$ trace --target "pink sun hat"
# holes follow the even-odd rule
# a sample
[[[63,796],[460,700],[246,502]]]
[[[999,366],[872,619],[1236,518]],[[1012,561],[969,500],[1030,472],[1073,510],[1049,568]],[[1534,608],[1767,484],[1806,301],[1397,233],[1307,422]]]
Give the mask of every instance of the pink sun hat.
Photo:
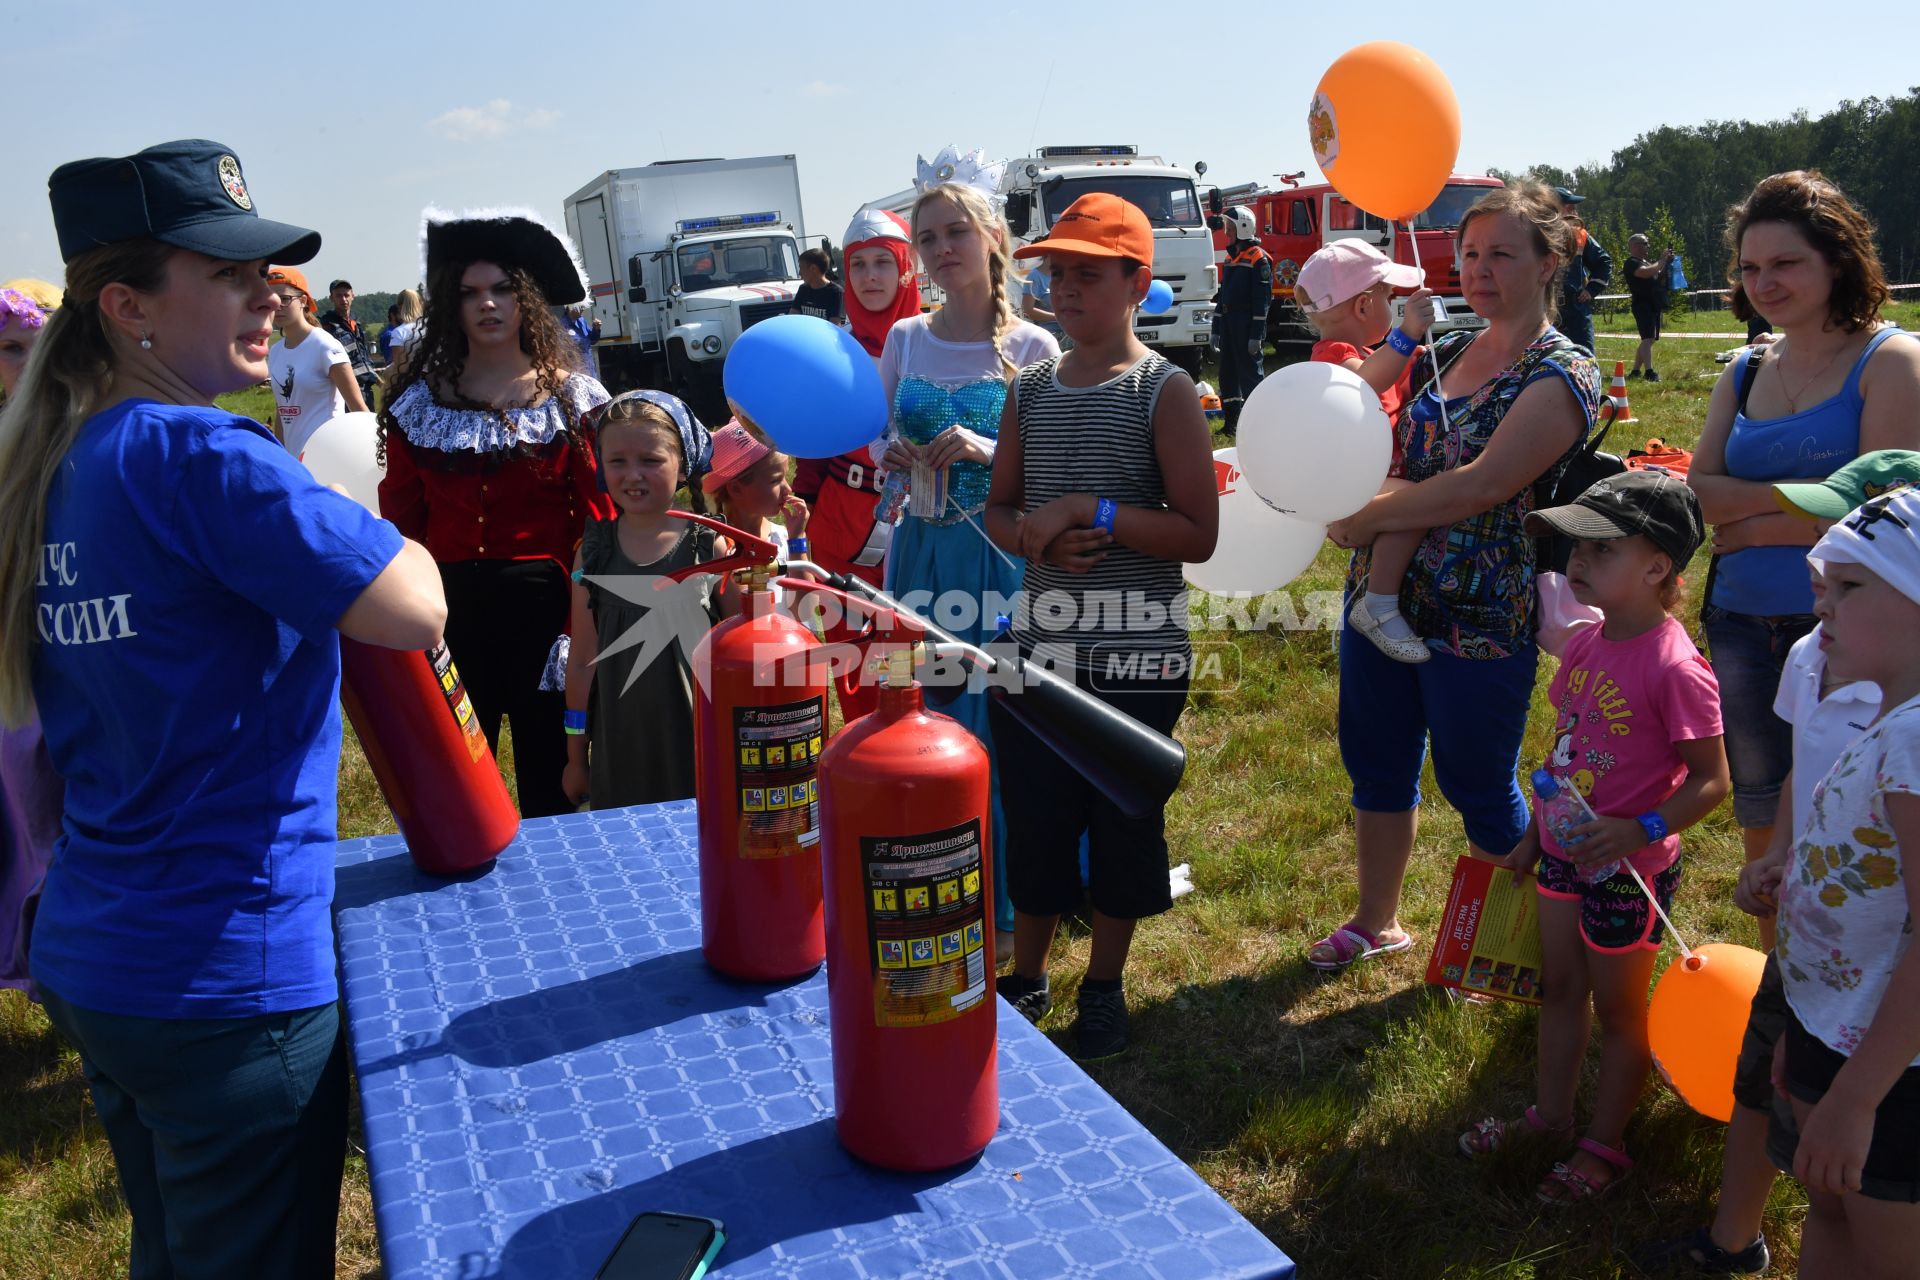
[[[703,491],[710,495],[717,493],[729,483],[772,451],[769,445],[756,438],[734,419],[712,433],[712,460],[710,469],[701,481]]]
[[[1418,266],[1393,262],[1371,244],[1356,238],[1335,240],[1312,254],[1300,268],[1294,288],[1296,301],[1309,311],[1323,312],[1349,300],[1383,282],[1398,288],[1417,288],[1424,284],[1424,275]]]

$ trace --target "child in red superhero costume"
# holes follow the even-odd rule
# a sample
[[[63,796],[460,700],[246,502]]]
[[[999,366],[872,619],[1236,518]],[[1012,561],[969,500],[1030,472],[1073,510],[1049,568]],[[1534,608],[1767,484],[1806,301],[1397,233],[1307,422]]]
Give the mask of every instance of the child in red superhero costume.
[[[883,476],[863,449],[831,458],[800,460],[792,486],[814,511],[809,527],[810,559],[833,572],[855,574],[876,586],[882,585],[882,566],[893,527],[874,518]],[[877,361],[893,323],[921,312],[913,275],[909,230],[903,219],[889,211],[863,207],[849,226],[843,243],[843,269],[846,277],[845,310],[853,335]]]

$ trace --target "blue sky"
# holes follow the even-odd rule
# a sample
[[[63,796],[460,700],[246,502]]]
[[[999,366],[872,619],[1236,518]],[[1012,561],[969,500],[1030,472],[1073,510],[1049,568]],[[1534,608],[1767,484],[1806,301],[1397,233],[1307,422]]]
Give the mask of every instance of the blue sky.
[[[3,133],[9,182],[0,187],[0,275],[60,277],[43,178],[66,159],[127,153],[165,139],[198,136],[222,141],[238,153],[262,213],[322,230],[326,245],[309,270],[316,280],[347,275],[365,292],[415,282],[420,208],[526,204],[558,220],[563,199],[602,170],[676,157],[797,154],[809,233],[837,239],[860,202],[909,186],[916,157],[953,142],[1005,157],[1050,142],[1130,142],[1184,164],[1206,159],[1211,182],[1235,183],[1311,166],[1305,108],[1323,69],[1346,48],[1371,39],[1398,38],[1425,50],[1450,76],[1463,108],[1462,171],[1597,161],[1657,125],[1823,112],[1843,99],[1904,94],[1919,78],[1920,4],[1853,0],[1824,23],[1811,3],[1676,4],[1635,29],[1605,25],[1638,5],[1243,3],[803,4],[395,3],[218,4],[187,0],[127,4],[0,0],[0,37],[13,85]]]

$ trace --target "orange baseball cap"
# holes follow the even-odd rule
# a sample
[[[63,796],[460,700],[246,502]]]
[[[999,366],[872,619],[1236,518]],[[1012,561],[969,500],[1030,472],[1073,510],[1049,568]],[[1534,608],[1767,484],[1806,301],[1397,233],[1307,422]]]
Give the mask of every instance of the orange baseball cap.
[[[306,310],[310,313],[318,313],[313,292],[303,273],[295,267],[272,267],[267,276],[268,282],[274,284],[287,284],[299,290],[306,299]]]
[[[1018,248],[1012,256],[1019,259],[1056,255],[1131,259],[1144,264],[1151,264],[1154,254],[1153,230],[1144,212],[1131,202],[1110,193],[1093,192],[1077,198],[1056,220],[1047,237]]]

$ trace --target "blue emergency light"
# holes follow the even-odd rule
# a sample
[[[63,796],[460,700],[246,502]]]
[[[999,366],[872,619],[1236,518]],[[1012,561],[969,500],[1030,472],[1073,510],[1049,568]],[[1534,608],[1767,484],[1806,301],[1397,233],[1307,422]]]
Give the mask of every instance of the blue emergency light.
[[[752,213],[677,220],[676,227],[682,233],[716,230],[750,226],[775,225],[780,221],[781,215],[777,210]]]

